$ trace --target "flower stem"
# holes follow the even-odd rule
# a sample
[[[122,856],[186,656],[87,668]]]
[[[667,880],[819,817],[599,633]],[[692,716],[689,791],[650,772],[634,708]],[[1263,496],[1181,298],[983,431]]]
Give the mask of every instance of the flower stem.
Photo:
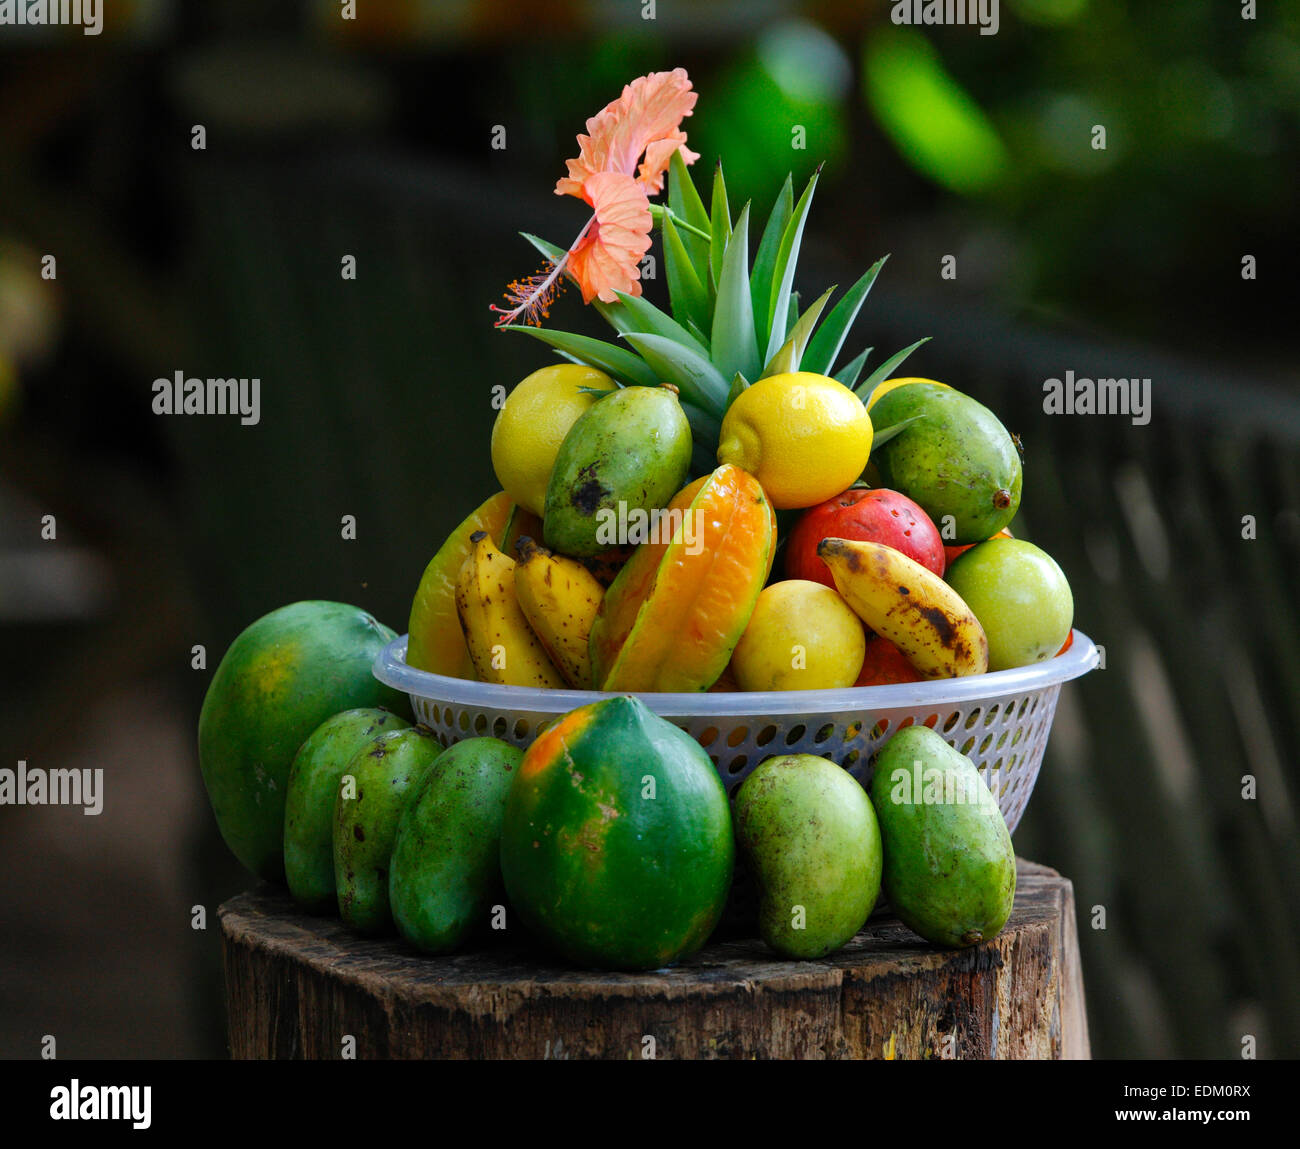
[[[679,230],[686,231],[708,242],[712,241],[712,234],[694,226],[679,216],[669,208],[659,204],[651,204],[650,209],[652,217],[662,228],[663,220],[668,217]]]

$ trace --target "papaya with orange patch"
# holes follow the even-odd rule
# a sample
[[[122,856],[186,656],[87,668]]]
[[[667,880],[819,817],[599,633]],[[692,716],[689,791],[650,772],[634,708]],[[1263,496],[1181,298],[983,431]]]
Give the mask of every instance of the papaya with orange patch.
[[[667,507],[673,529],[638,547],[609,588],[591,632],[590,647],[595,682],[600,690],[621,692],[698,692],[708,690],[721,676],[749,620],[772,563],[776,539],[774,510],[755,477],[732,465],[724,465],[681,491]]]
[[[703,947],[721,917],[731,882],[735,849],[727,794],[711,761],[694,739],[631,696],[616,696],[574,710],[546,729],[526,751],[507,798],[501,833],[501,871],[510,903],[528,928],[566,959],[587,967],[615,969],[655,969],[677,961]]]

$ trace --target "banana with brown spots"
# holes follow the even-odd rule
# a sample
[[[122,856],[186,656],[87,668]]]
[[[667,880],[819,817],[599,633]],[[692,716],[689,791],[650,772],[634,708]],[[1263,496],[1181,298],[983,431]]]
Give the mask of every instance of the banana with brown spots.
[[[505,685],[533,687],[564,688],[566,683],[529,625],[517,599],[514,576],[515,562],[498,548],[486,531],[471,535],[472,550],[459,571],[456,593],[457,608],[476,676],[482,681]]]
[[[604,597],[604,587],[586,565],[572,558],[554,553],[525,535],[515,545],[519,558],[513,571],[517,599],[526,619],[553,662],[573,689],[593,689],[589,641],[590,632]]]
[[[892,547],[873,542],[826,538],[818,545],[818,554],[829,567],[840,595],[870,628],[896,645],[916,669],[929,678],[943,678],[985,673],[988,669],[988,644],[983,628],[967,604],[945,581],[928,569]]]

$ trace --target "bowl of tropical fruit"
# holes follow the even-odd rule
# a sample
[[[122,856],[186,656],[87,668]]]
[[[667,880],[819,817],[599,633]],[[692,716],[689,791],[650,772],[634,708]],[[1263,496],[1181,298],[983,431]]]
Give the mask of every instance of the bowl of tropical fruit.
[[[639,78],[588,124],[556,193],[581,198],[591,215],[567,250],[528,234],[544,266],[509,287],[496,323],[559,354],[512,387],[499,405],[489,445],[498,483],[443,542],[417,582],[406,636],[359,623],[374,673],[329,694],[267,753],[245,708],[267,705],[259,643],[241,635],[218,671],[200,725],[201,762],[222,833],[253,872],[285,882],[304,907],[339,913],[360,932],[394,930],[420,951],[445,954],[514,919],[576,965],[655,969],[700,949],[745,888],[740,924],[792,959],[825,956],[857,933],[883,892],[893,913],[934,945],[974,945],[997,934],[1010,912],[1016,874],[1010,840],[1040,767],[1060,685],[1097,665],[1097,648],[1075,629],[1069,581],[1048,553],[1011,533],[1022,492],[1021,446],[987,407],[953,383],[899,373],[920,341],[873,365],[850,335],[884,258],[844,292],[796,293],[798,255],[818,176],[796,198],[790,178],[762,221],[731,200],[720,163],[704,198],[692,178],[683,122],[697,99],[682,69]],[[602,340],[549,326],[550,310],[564,287],[575,287],[612,329]],[[662,309],[642,295],[641,271],[657,234],[667,301]]]

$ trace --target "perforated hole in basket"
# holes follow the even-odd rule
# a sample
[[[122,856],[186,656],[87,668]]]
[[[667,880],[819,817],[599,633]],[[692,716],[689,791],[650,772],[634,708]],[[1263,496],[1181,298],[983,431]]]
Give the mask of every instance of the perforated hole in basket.
[[[1055,709],[1057,687],[997,698],[981,698],[936,709],[903,707],[853,712],[823,711],[803,714],[721,713],[698,717],[674,716],[669,719],[701,743],[728,790],[733,792],[756,766],[769,757],[791,753],[817,753],[841,765],[863,784],[868,783],[876,754],[901,728],[920,722],[942,733],[947,742],[973,759],[1013,829],[1034,784]],[[412,704],[418,718],[432,727],[444,745],[474,734],[491,733],[525,747],[558,718],[559,714],[512,711],[479,705],[452,705],[441,700],[413,696]]]

